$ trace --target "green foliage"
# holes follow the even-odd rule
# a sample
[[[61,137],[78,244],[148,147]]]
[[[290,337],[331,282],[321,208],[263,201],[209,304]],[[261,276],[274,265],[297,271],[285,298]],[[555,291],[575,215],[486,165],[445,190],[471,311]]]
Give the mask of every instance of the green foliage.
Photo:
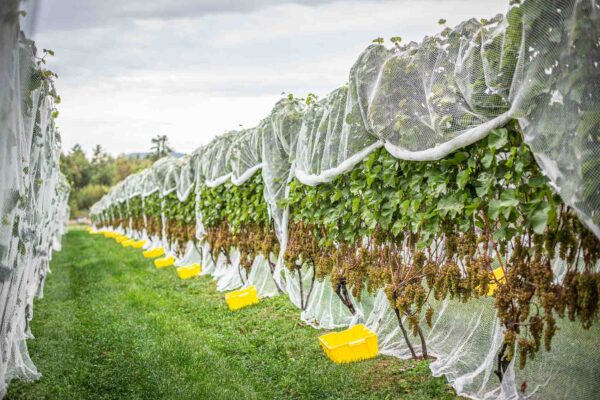
[[[192,188],[190,195],[183,202],[179,200],[176,193],[174,192],[168,195],[164,198],[165,202],[164,214],[169,219],[178,223],[191,225],[195,225],[196,216],[195,203],[196,205],[194,191]]]
[[[400,36],[394,36],[390,38],[390,41],[395,45],[397,49],[402,50],[401,46],[400,45],[402,41],[402,37]]]
[[[90,163],[87,158],[81,146],[76,144],[67,155],[61,154],[60,163],[61,170],[71,185],[72,189],[80,189],[90,183],[91,177]]]
[[[94,146],[92,158],[88,159],[81,146],[77,144],[66,154],[60,154],[60,170],[66,176],[71,188],[69,203],[71,210],[71,215],[75,217],[87,214],[89,207],[98,201],[106,192],[106,188],[114,185],[128,176],[150,166],[152,161],[144,159],[130,159],[124,156],[114,158],[104,151],[100,145]]]
[[[131,198],[128,203],[129,216],[132,218],[140,218],[143,216],[143,212],[142,197],[138,195]]]
[[[444,233],[443,223],[449,220],[462,232],[486,225],[481,212],[487,213],[501,229],[496,239],[509,240],[516,235],[522,235],[529,229],[543,231],[547,224],[556,225],[556,214],[549,211],[561,204],[559,197],[553,192],[538,168],[527,146],[523,143],[517,130],[513,125],[492,132],[486,140],[458,151],[440,161],[428,162],[416,162],[397,160],[383,150],[374,151],[366,160],[347,174],[338,177],[332,182],[311,187],[294,180],[290,186],[289,204],[292,210],[292,221],[322,227],[317,234],[321,245],[327,246],[333,243],[353,243],[363,237],[372,236],[377,228],[389,231],[396,237],[405,230],[419,230],[422,234],[418,244],[422,248],[427,246],[431,238]]]
[[[95,203],[104,195],[108,192],[109,186],[97,184],[88,184],[74,194],[73,193],[72,199],[76,201],[76,205],[78,210],[87,210]]]
[[[238,233],[244,225],[269,226],[269,220],[268,207],[263,196],[263,188],[262,175],[256,172],[249,180],[242,185],[236,186],[229,181],[221,185],[212,188],[205,186],[201,186],[199,208],[205,228],[215,227],[224,222],[226,223],[233,234]]]
[[[261,174],[257,172],[250,179],[240,186],[236,186],[229,181],[223,184],[213,188],[201,186],[199,196],[199,211],[202,222],[206,231],[202,239],[210,246],[211,256],[215,258],[222,253],[227,257],[230,264],[229,254],[232,247],[236,247],[240,254],[240,266],[249,272],[256,256],[262,254],[269,263],[273,274],[274,265],[271,261],[271,254],[278,254],[279,250],[278,242],[270,223],[268,206],[264,199],[264,187]],[[240,271],[240,279],[244,280]]]
[[[166,234],[169,240],[179,245],[179,249],[182,253],[189,240],[194,240],[196,235],[196,197],[192,189],[190,194],[184,201],[180,201],[175,191],[163,197],[163,212],[166,222]]]
[[[144,198],[144,212],[146,216],[160,218],[162,211],[162,201],[158,192],[156,191]]]
[[[167,195],[162,197],[163,205],[163,213],[166,218],[171,219],[175,219],[178,213],[183,210],[179,207],[181,204],[177,196],[176,190]]]

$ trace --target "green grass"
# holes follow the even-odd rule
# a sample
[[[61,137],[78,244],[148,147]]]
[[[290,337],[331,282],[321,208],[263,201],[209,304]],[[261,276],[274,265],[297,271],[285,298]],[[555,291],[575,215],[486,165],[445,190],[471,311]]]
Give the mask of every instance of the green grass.
[[[215,284],[207,277],[186,281],[179,280],[173,269],[158,270],[136,250],[123,248],[110,239],[89,235],[83,230],[71,229],[63,240],[63,251],[55,254],[51,265],[52,273],[47,279],[44,299],[36,301],[32,330],[36,338],[29,341],[30,354],[43,377],[35,383],[13,382],[9,389],[8,399],[247,399],[303,398],[318,399],[394,398],[407,399],[452,399],[456,395],[443,378],[433,378],[425,361],[403,361],[381,356],[375,359],[352,364],[338,365],[328,360],[320,349],[317,338],[322,332],[304,325],[300,320],[298,311],[285,296],[262,300],[260,304],[232,313],[227,310],[222,294],[215,291]]]

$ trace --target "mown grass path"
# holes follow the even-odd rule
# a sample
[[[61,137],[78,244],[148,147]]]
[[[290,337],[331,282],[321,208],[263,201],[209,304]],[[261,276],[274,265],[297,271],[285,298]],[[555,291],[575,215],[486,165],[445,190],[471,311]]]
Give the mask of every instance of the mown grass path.
[[[346,365],[337,365],[326,359],[316,339],[322,332],[304,325],[300,320],[298,311],[285,296],[264,300],[258,305],[232,313],[227,310],[222,295],[208,276],[181,282],[173,269],[158,270],[136,250],[123,248],[110,239],[88,235],[84,230],[70,230],[63,240],[63,252],[56,253],[51,265],[52,273],[47,279],[44,298],[36,302],[32,330],[36,339],[28,341],[31,355],[43,378],[35,383],[14,382],[9,389],[8,399],[288,399],[335,399],[390,398],[413,399],[450,399],[456,396],[443,378],[432,378],[425,362],[401,361],[387,357]]]

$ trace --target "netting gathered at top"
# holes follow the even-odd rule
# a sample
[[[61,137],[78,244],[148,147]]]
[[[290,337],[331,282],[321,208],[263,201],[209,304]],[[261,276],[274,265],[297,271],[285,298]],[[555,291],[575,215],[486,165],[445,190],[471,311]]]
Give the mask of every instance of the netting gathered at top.
[[[18,1],[0,1],[0,246],[0,398],[5,395],[8,382],[15,378],[26,380],[36,379],[40,376],[28,355],[26,340],[31,337],[29,322],[32,317],[33,297],[43,295],[43,286],[53,251],[60,250],[60,239],[69,216],[68,201],[70,187],[65,177],[59,172],[60,136],[55,125],[56,105],[60,100],[53,86],[54,75],[44,68],[44,57],[39,55],[32,41],[28,40],[19,29]]]

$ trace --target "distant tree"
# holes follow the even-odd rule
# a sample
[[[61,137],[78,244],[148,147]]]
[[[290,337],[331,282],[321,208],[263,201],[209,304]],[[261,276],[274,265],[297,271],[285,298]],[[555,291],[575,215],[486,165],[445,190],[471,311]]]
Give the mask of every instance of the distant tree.
[[[61,171],[65,174],[72,188],[80,189],[90,182],[91,176],[90,164],[86,157],[85,153],[80,145],[76,143],[67,155],[61,155],[60,162]]]
[[[107,193],[111,186],[100,185],[96,184],[89,184],[77,192],[76,198],[74,199],[78,210],[82,211],[86,211],[102,197],[103,195]]]
[[[71,185],[71,193],[69,201],[72,217],[87,215],[90,206],[100,199],[113,185],[130,175],[150,166],[153,160],[148,159],[129,159],[123,155],[116,158],[105,152],[101,146],[97,145],[93,148],[91,160],[87,158],[85,153],[80,145],[76,144],[67,154],[60,154],[60,168],[67,178]],[[164,149],[165,141],[161,145]]]
[[[94,146],[92,153],[92,158],[91,163],[94,164],[98,164],[103,162],[107,160],[110,156],[109,154],[105,152],[101,145],[97,144],[99,145]]]
[[[101,145],[97,145],[93,148],[92,159],[90,164],[91,174],[90,184],[109,186],[113,185],[115,183],[116,171],[114,164],[114,159],[102,149]]]
[[[174,150],[168,145],[168,137],[165,135],[158,135],[151,139],[152,144],[151,151],[152,152],[151,157],[154,161],[167,155]]]
[[[148,159],[130,159],[124,156],[119,156],[114,160],[113,165],[115,169],[115,183],[120,181],[124,179],[128,176],[132,174],[140,171],[152,165],[152,160]]]

